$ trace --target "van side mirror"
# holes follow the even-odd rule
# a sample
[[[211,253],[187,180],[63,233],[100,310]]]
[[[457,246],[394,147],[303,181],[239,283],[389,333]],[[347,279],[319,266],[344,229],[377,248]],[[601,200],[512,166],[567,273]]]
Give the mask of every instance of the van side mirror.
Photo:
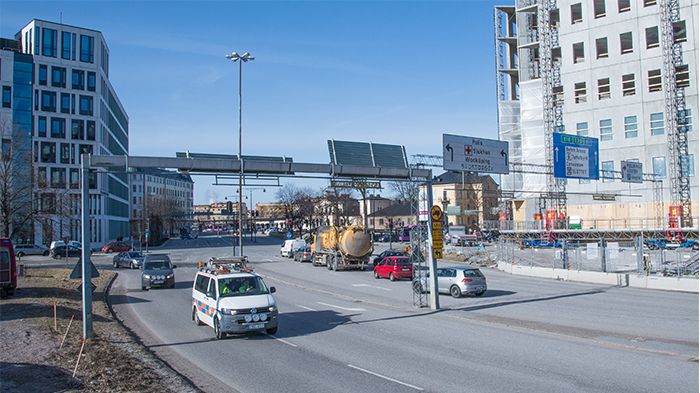
[[[276,292],[276,288],[274,287],[270,287],[270,293],[274,293]]]
[[[210,298],[215,298],[215,295],[213,291],[207,291],[206,296]]]

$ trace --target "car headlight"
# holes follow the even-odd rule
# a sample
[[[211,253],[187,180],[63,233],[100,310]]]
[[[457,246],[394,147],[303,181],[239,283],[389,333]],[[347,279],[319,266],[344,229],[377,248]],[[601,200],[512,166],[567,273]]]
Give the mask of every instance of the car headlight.
[[[221,309],[222,314],[229,315],[236,315],[237,313],[238,312],[234,309],[224,308]]]
[[[277,311],[277,307],[275,306],[270,306],[268,309],[269,312],[273,312]]]
[[[266,321],[268,317],[268,315],[264,313],[262,314],[260,314],[260,320],[262,321]]]
[[[168,274],[166,278],[169,279],[174,277],[174,274]]]
[[[260,319],[260,315],[258,314],[254,314],[252,315],[252,319],[254,322],[258,322]]]
[[[247,322],[251,322],[252,320],[252,319],[251,315],[245,315],[244,319],[246,323]]]
[[[149,275],[144,274],[143,278],[144,277],[145,279],[149,279],[152,277]]]

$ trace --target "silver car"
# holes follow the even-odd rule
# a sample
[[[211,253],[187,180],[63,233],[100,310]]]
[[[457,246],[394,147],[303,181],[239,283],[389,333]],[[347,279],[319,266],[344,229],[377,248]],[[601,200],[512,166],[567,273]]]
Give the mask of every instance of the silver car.
[[[15,255],[20,258],[26,255],[38,255],[49,256],[49,249],[45,246],[41,245],[27,244],[14,245]]]
[[[453,266],[455,267],[437,268],[436,272],[438,284],[438,293],[444,293],[449,294],[455,298],[458,298],[464,295],[473,294],[476,296],[481,296],[486,292],[487,288],[486,278],[483,274],[477,267],[465,266]],[[424,292],[429,290],[429,279],[425,279],[414,282],[414,290]],[[428,283],[428,288],[422,288],[421,281]]]

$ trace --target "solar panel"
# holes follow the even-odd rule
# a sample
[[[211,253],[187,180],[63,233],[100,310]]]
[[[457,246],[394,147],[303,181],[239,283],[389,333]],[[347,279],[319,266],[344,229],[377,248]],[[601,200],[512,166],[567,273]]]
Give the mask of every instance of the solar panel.
[[[400,145],[394,145],[360,142],[329,140],[328,145],[331,163],[338,165],[349,165],[369,167],[402,168],[407,168],[407,161],[404,147]]]

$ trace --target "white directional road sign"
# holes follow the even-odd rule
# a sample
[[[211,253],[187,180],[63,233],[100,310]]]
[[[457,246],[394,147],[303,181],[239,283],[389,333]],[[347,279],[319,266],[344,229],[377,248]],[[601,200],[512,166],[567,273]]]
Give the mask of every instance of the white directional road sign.
[[[467,171],[482,173],[509,174],[508,157],[508,142],[464,136],[447,134],[443,134],[443,166],[444,170]]]
[[[643,183],[643,178],[642,163],[634,161],[621,161],[622,182],[639,183]]]

